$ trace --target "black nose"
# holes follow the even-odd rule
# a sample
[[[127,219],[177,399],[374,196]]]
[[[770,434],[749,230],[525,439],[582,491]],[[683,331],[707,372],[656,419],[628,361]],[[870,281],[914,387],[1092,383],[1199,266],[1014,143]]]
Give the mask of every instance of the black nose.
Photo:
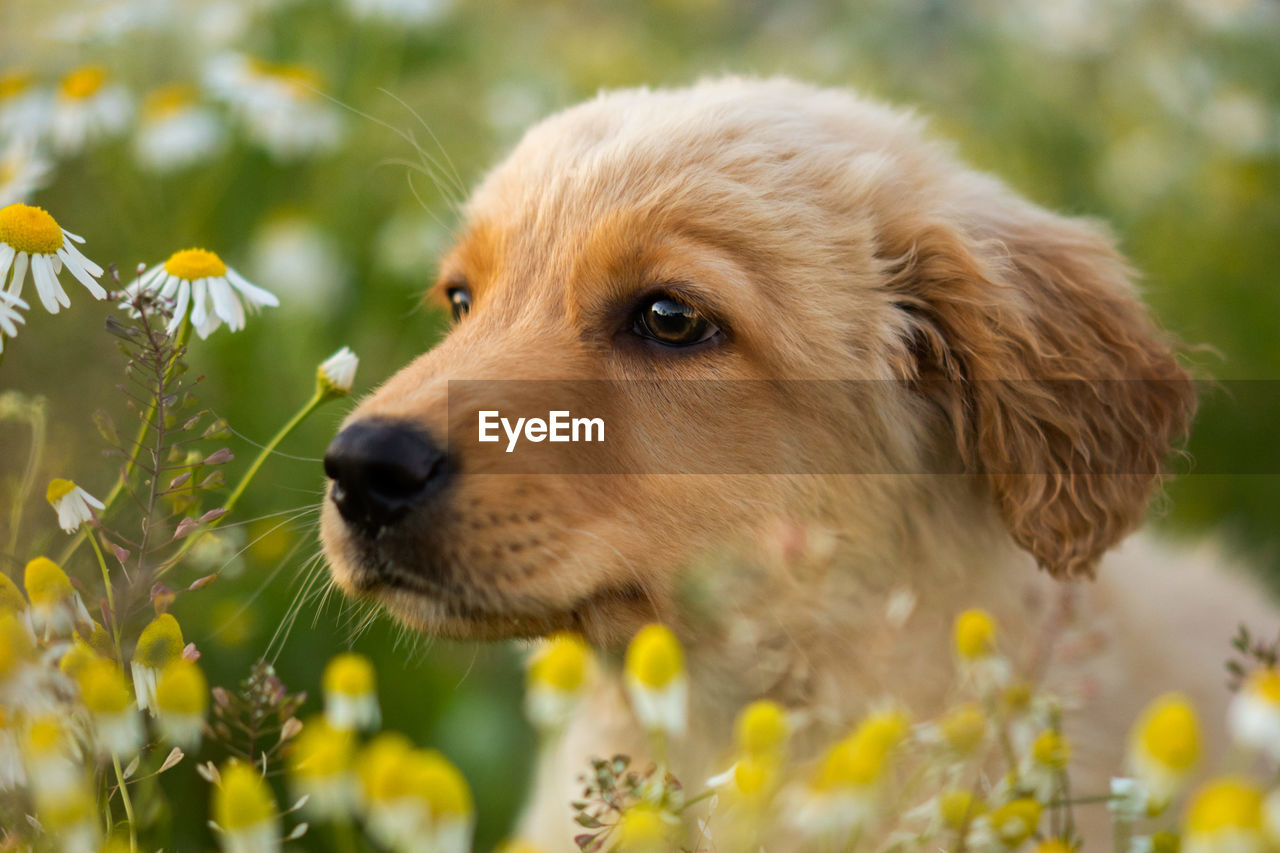
[[[325,474],[334,481],[331,496],[343,519],[370,536],[393,524],[439,489],[447,476],[446,456],[424,431],[393,421],[365,421],[355,423],[342,430],[329,446],[324,458]]]

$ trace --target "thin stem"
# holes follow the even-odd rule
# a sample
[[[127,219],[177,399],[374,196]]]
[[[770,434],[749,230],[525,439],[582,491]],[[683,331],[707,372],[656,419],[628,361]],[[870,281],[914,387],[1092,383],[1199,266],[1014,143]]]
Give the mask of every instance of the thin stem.
[[[91,534],[87,536],[94,551],[101,570],[111,621],[112,640],[117,659],[123,670],[124,662],[119,626],[120,620],[115,607],[113,587],[105,557],[96,537]]]
[[[104,507],[100,512],[100,516],[105,518],[119,497],[125,490],[138,465],[138,460],[142,452],[151,427],[151,423],[157,412],[159,397],[154,395],[149,405],[141,419],[138,432],[126,452],[127,462],[119,477],[108,494],[103,500]],[[170,358],[165,368],[161,392],[169,380],[190,335],[192,327],[189,313],[184,317],[174,338]],[[59,563],[65,565],[82,543],[87,534],[86,530],[82,528],[61,555]]]
[[[137,840],[136,823],[131,800],[118,757],[113,754],[112,760],[125,813],[129,831],[130,849],[131,853],[137,853]]]
[[[293,433],[300,424],[324,403],[336,397],[318,388],[313,396],[276,434],[262,449],[223,505],[225,512],[189,534],[178,551],[156,575],[160,575],[177,564],[186,553],[190,550],[203,534],[213,529],[232,511],[265,462],[275,451],[278,446]]]
[[[10,515],[10,534],[7,554],[16,555],[23,510],[31,493],[42,456],[45,442],[46,426],[45,402],[43,398],[36,398],[27,406],[32,435],[31,448],[17,496]]]

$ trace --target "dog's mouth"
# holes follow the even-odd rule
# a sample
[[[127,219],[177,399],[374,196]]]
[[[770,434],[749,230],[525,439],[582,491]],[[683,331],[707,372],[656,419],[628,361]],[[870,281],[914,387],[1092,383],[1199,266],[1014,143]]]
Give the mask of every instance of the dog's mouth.
[[[418,631],[455,639],[484,640],[537,637],[560,631],[574,631],[603,644],[618,636],[626,636],[639,624],[661,618],[650,592],[637,581],[610,583],[604,580],[596,587],[554,600],[547,593],[557,585],[544,583],[515,567],[474,566],[456,558],[446,560],[439,552],[398,541],[394,535],[371,539],[347,533],[337,555],[331,554],[334,581],[350,596],[380,603],[399,621]]]

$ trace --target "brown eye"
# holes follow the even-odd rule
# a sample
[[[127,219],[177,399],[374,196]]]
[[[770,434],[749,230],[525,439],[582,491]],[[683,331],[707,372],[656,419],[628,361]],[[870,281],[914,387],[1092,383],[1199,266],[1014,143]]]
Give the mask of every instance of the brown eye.
[[[459,321],[470,311],[472,299],[469,289],[463,286],[450,287],[445,293],[450,305],[452,317],[455,323]]]
[[[633,330],[638,335],[669,347],[685,347],[708,340],[718,333],[719,329],[710,323],[695,309],[669,296],[660,296],[641,305],[634,323]]]

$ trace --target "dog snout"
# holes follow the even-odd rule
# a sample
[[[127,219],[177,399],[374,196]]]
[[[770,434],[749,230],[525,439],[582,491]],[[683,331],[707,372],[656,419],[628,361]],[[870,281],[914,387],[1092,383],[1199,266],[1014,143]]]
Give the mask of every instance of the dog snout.
[[[328,447],[324,459],[324,472],[333,482],[331,497],[343,518],[353,527],[370,536],[396,523],[413,508],[424,503],[443,486],[449,473],[446,454],[424,430],[403,423],[383,421],[361,421],[344,428]]]

